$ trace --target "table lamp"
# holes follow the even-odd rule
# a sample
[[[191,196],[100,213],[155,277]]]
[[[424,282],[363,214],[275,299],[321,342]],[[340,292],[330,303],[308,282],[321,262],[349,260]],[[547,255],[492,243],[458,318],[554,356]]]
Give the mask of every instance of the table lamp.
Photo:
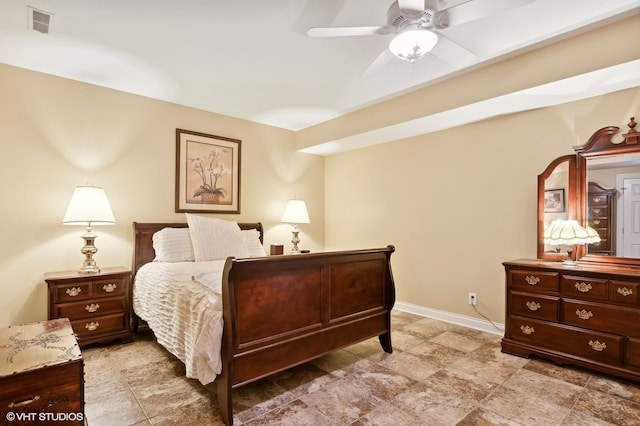
[[[299,231],[297,224],[308,224],[310,221],[305,202],[302,200],[293,199],[288,201],[286,208],[282,217],[281,222],[293,224],[292,235],[292,249],[290,254],[301,254],[297,244],[300,242],[300,238],[298,237]]]
[[[582,244],[592,244],[600,241],[600,237],[594,229],[588,226],[586,228],[579,225],[576,220],[556,220],[544,231],[544,243],[550,245],[568,245],[567,253],[569,257],[562,263],[567,266],[576,266],[577,262],[573,258],[573,245]]]
[[[80,273],[98,273],[100,270],[92,256],[98,251],[94,244],[97,237],[92,230],[92,225],[109,225],[115,223],[115,219],[105,192],[103,188],[88,186],[80,186],[75,189],[63,220],[63,224],[70,225],[82,225],[86,226],[86,230],[82,237],[85,242],[84,246],[81,250],[85,257],[82,267],[79,270]]]

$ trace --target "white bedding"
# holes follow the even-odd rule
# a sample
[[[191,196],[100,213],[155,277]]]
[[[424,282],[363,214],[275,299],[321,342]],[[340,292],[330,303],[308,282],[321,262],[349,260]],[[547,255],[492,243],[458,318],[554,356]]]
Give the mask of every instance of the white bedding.
[[[211,383],[221,371],[222,366],[220,353],[223,324],[221,289],[221,278],[225,260],[203,262],[185,262],[173,263],[151,262],[142,266],[136,275],[133,287],[133,307],[137,316],[146,321],[155,334],[157,341],[185,364],[187,377],[198,379],[203,384]]]

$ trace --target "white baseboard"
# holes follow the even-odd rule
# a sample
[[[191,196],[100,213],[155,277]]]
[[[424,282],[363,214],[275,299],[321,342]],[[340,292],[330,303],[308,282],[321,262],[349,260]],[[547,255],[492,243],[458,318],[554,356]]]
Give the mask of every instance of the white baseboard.
[[[488,320],[475,318],[434,309],[402,302],[396,302],[393,308],[401,311],[450,323],[502,336],[504,333],[504,324],[494,322],[493,324]]]

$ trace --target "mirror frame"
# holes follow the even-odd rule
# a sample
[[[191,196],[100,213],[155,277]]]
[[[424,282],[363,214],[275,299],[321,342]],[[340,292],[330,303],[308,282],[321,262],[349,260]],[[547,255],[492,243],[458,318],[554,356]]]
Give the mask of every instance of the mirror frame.
[[[537,256],[540,259],[558,260],[567,260],[567,252],[552,253],[554,252],[545,252],[544,248],[545,246],[543,237],[544,233],[544,223],[545,213],[544,209],[545,185],[546,180],[551,176],[558,166],[565,162],[568,162],[568,187],[565,201],[567,210],[569,217],[576,217],[577,172],[576,171],[577,156],[574,153],[557,158],[548,165],[546,169],[542,173],[538,175],[538,196],[537,231],[538,235]]]
[[[569,218],[574,217],[582,225],[586,224],[587,214],[587,159],[630,153],[640,153],[640,133],[635,128],[637,124],[632,116],[628,125],[629,131],[622,135],[624,140],[617,142],[612,141],[612,136],[619,132],[620,128],[615,126],[604,127],[595,132],[585,144],[573,147],[575,154],[562,156],[553,161],[538,178],[538,220],[537,231],[538,235],[537,248],[537,255],[539,259],[550,259],[561,260],[566,259],[567,255],[563,253],[544,253],[544,188],[545,181],[553,172],[558,165],[565,161],[569,161],[569,186],[567,198]],[[580,261],[611,265],[640,266],[640,259],[597,255],[589,255],[584,245],[576,245],[573,251]]]

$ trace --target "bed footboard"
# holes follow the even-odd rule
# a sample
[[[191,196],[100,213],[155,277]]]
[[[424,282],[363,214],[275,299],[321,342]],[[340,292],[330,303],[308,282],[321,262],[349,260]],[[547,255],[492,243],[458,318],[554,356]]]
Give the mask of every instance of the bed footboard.
[[[390,256],[395,250],[392,245],[386,248],[245,259],[227,259],[223,275],[224,330],[222,345],[222,373],[217,379],[220,408],[224,423],[231,426],[233,419],[231,391],[235,388],[318,357],[357,342],[378,336],[382,347],[386,352],[391,353],[390,314],[395,301],[395,290],[390,265]]]

